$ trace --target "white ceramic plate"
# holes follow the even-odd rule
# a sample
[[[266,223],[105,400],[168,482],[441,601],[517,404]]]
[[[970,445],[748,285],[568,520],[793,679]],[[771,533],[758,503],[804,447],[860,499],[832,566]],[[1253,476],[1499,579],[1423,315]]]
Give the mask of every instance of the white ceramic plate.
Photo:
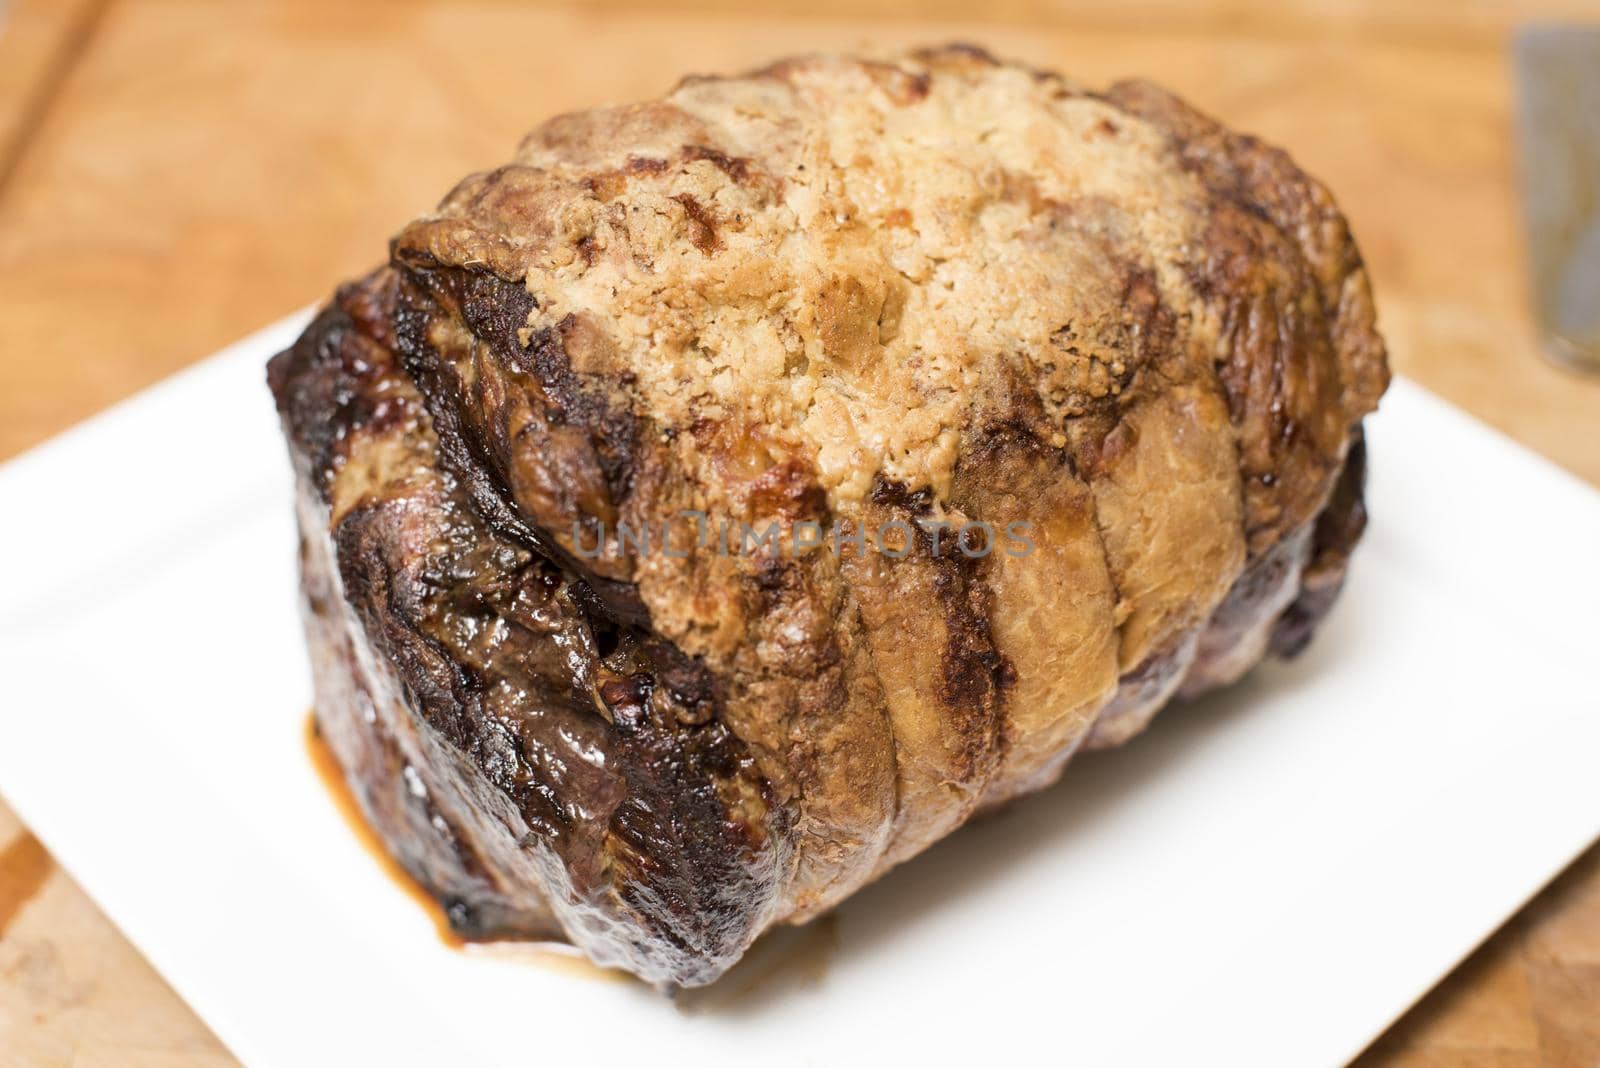
[[[552,1065],[623,1055],[671,1065],[987,1063],[1333,1065],[1350,1058],[1600,832],[1600,627],[1600,495],[1411,385],[1397,382],[1371,426],[1373,522],[1342,601],[1309,652],[1201,705],[1169,710],[1132,746],[1075,762],[1061,786],[963,832],[851,900],[824,929],[781,935],[709,994],[674,1002],[636,984],[445,948],[429,921],[357,844],[310,767],[301,738],[311,695],[297,614],[289,471],[261,367],[304,323],[296,316],[126,403],[0,470],[6,596],[0,604],[0,790],[55,854],[246,1064]]]

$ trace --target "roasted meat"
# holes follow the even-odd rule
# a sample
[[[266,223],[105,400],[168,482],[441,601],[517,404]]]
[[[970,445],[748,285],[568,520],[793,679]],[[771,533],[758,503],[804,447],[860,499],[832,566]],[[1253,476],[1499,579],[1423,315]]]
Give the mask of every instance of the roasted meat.
[[[530,134],[510,164],[469,178],[392,241],[389,264],[345,288],[269,371],[297,474],[307,624],[322,731],[380,837],[468,938],[572,940],[595,959],[669,986],[711,982],[769,925],[811,918],[984,810],[1052,782],[1075,752],[1127,741],[1168,701],[1232,683],[1269,652],[1298,652],[1332,603],[1363,525],[1361,419],[1375,408],[1388,374],[1359,252],[1329,195],[1278,150],[1235,134],[1145,82],[1094,92],[1062,77],[952,46],[884,60],[802,57],[738,78],[690,78],[661,101],[558,117]]]

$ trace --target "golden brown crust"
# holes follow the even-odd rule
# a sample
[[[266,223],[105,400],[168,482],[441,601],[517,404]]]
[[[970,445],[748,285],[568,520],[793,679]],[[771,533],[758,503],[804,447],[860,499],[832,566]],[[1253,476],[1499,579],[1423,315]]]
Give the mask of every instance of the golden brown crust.
[[[805,915],[944,834],[975,808],[1047,779],[1104,706],[1117,713],[1098,736],[1122,738],[1145,722],[1199,657],[1192,691],[1253,663],[1280,602],[1256,601],[1248,652],[1220,663],[1237,621],[1199,633],[1252,560],[1311,522],[1325,500],[1353,427],[1377,399],[1384,371],[1358,256],[1328,196],[1277,152],[1230,133],[1154,87],[1127,83],[1099,97],[1066,80],[953,47],[880,62],[820,56],[789,60],[744,78],[692,78],[662,101],[564,116],[529,134],[512,165],[468,180],[394,243],[415,315],[399,342],[462,462],[487,470],[496,502],[569,558],[587,536],[603,550],[581,566],[617,587],[660,634],[728,680],[726,714],[811,832],[790,903]],[[1051,536],[1040,556],[971,566],[923,551],[897,561],[869,551],[826,562],[638,552],[618,527],[655,525],[685,509],[753,524],[837,523],[870,531],[888,520],[1023,521]],[[1111,703],[1119,674],[1144,698],[1131,702]],[[892,759],[856,766],[887,739]]]
[[[530,133],[509,165],[468,178],[392,243],[394,305],[386,336],[427,405],[442,467],[495,536],[538,553],[594,590],[601,611],[657,641],[715,684],[715,716],[739,742],[783,821],[784,867],[768,919],[809,917],[960,825],[971,813],[1050,782],[1075,750],[1126,741],[1172,696],[1230,683],[1269,648],[1292,648],[1327,607],[1358,529],[1359,485],[1328,503],[1361,419],[1374,408],[1388,378],[1361,259],[1332,198],[1277,150],[1229,131],[1148,83],[1123,83],[1102,94],[960,45],[877,60],[801,56],[739,78],[689,78],[662,100],[559,117]],[[1031,552],[968,554],[950,532],[965,521],[1025,532]],[[803,528],[837,532],[842,548],[786,551]],[[727,539],[771,525],[778,542],[727,553]],[[905,530],[905,554],[882,553],[872,543],[885,524]],[[641,543],[636,532],[665,530],[674,552]]]

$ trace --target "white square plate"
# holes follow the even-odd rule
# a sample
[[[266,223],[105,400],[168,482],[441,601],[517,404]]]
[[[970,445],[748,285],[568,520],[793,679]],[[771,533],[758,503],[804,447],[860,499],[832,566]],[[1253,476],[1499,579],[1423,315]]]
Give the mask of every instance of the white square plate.
[[[709,994],[672,1001],[636,984],[444,947],[426,917],[357,844],[312,770],[302,743],[310,690],[298,618],[289,471],[261,367],[305,322],[297,315],[0,469],[7,593],[0,605],[0,790],[54,853],[246,1064],[549,1065],[636,1054],[667,1065],[988,1063],[1338,1065],[1356,1052],[1600,833],[1600,627],[1600,495],[1413,386],[1398,382],[1371,426],[1373,522],[1342,601],[1307,654],[1197,706],[1171,709],[1127,749],[1079,759],[1059,787],[962,832],[847,903],[823,931],[779,936]]]

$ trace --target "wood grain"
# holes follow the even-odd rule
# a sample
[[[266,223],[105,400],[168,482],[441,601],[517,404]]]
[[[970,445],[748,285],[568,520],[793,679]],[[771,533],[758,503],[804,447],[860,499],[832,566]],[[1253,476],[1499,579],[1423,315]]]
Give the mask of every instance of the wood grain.
[[[532,121],[558,110],[656,94],[687,70],[728,70],[806,48],[878,46],[966,38],[1097,83],[1137,73],[1156,77],[1229,122],[1283,144],[1339,193],[1370,263],[1397,368],[1600,486],[1600,382],[1573,377],[1541,361],[1528,315],[1511,143],[1507,33],[1521,18],[1600,14],[1592,0],[1519,3],[1121,0],[996,1],[985,24],[965,21],[957,0],[785,0],[762,7],[734,1],[549,5],[256,1],[219,6],[200,0],[113,0],[101,11],[83,0],[73,19],[41,14],[45,0],[23,0],[0,39],[0,127],[26,130],[0,188],[0,454],[9,456],[329,290],[330,284],[377,261],[396,225],[434,201],[464,172],[498,162]],[[41,850],[0,810],[0,971],[0,1064],[228,1064],[222,1048],[58,870],[41,868]],[[1600,1065],[1600,852],[1593,852],[1362,1059],[1363,1066]],[[18,45],[22,12],[62,27],[44,44]],[[21,126],[7,116],[8,87],[34,85]]]
[[[1593,1068],[1600,1063],[1600,849],[1591,849],[1359,1059],[1355,1068]]]
[[[4,806],[0,808],[0,898],[0,916],[10,920],[0,928],[0,1068],[157,1068],[219,1068],[236,1063],[221,1044],[67,876],[51,862],[37,842]]]
[[[104,5],[103,0],[12,0],[0,4],[0,188],[20,156],[24,145],[48,107],[62,78],[72,69]]]

